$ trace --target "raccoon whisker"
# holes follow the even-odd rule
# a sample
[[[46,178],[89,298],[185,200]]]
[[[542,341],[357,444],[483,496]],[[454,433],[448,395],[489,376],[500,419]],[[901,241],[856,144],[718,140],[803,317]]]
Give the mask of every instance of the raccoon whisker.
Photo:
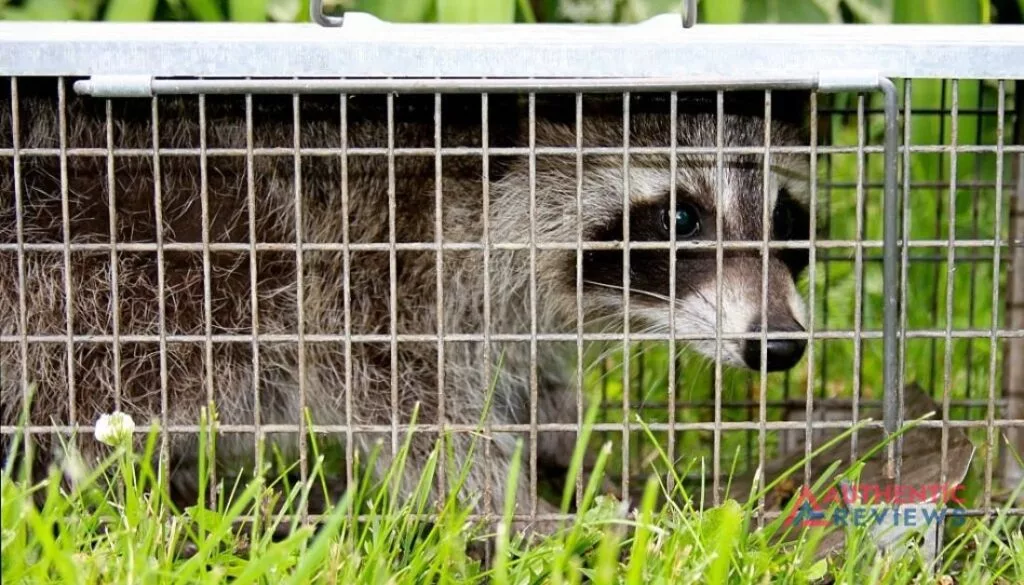
[[[627,359],[643,359],[647,353],[653,350],[656,344],[644,343],[639,351],[630,351]],[[611,353],[621,348],[616,344],[609,344],[609,349],[603,351],[597,360],[595,360],[594,364],[588,368],[588,371],[605,360]],[[613,374],[621,378],[621,369],[609,370],[598,377],[597,382],[603,385]],[[641,408],[647,403],[651,393],[648,392],[640,397],[640,402],[635,407]]]
[[[597,356],[591,360],[589,365],[584,368],[584,372],[588,374],[595,368],[600,366],[605,360],[615,352],[622,350],[622,344],[614,342],[602,342],[601,349]],[[640,331],[646,333],[655,333],[655,331],[649,328],[645,328]],[[603,375],[599,380],[603,381],[604,377]]]
[[[714,360],[697,355],[694,357],[697,363],[694,371],[685,377],[692,379],[698,379],[704,376],[711,370]],[[688,384],[681,379],[682,367],[677,366],[676,373],[676,385],[677,393],[684,393],[684,396],[692,393],[697,385],[692,383]],[[674,353],[668,358],[678,361],[684,353],[689,349],[689,342],[683,341],[678,344]],[[688,364],[694,360],[687,360]]]
[[[608,344],[601,349],[597,356],[596,355],[584,369],[584,375],[589,374],[604,363],[606,359],[620,348],[612,344]],[[604,379],[604,375],[597,380],[601,381]]]
[[[713,308],[714,304],[710,302],[705,293],[698,288],[689,283],[681,282],[677,282],[688,291],[704,302],[709,306]],[[668,303],[673,303],[672,299],[668,296],[642,289],[630,287],[630,291],[645,296]],[[588,280],[583,282],[598,286],[619,291],[623,291],[624,287],[620,285],[615,285]],[[708,322],[700,316],[692,313],[691,317],[703,323],[708,324]],[[678,299],[676,300],[677,308],[680,303]]]
[[[620,368],[616,368],[614,369],[610,369],[597,378],[597,381],[603,385],[614,373],[621,379],[622,373]],[[594,363],[599,364],[605,360],[613,352],[618,348],[613,347],[602,354],[601,359]]]
[[[609,324],[614,322],[621,321],[622,316],[618,314],[609,314],[585,319],[583,323],[584,328],[605,323]]]
[[[622,347],[620,343],[605,342],[606,344],[597,357],[592,360],[590,364],[584,370],[585,373],[590,373],[593,369],[597,367],[614,352],[619,351]],[[665,325],[652,320],[636,331],[638,333],[648,334],[669,333],[669,328]],[[637,356],[641,356],[652,349],[653,344],[645,343],[640,353],[631,355]],[[606,376],[602,376],[598,381],[603,381]],[[595,319],[596,322],[604,319]]]
[[[623,316],[620,314],[609,314],[591,318],[584,320],[583,325],[585,330],[596,330],[602,333],[622,329],[612,326],[621,325]],[[633,328],[633,332],[648,333],[654,333],[651,329],[654,325],[645,323],[641,328]]]
[[[621,380],[621,369],[617,368],[615,369],[609,369],[606,371],[596,379],[596,383],[603,387],[615,372]]]
[[[630,287],[629,291],[669,303],[673,301],[667,296],[642,289]],[[601,283],[593,280],[585,279],[585,283],[610,289],[620,291],[624,291],[624,287],[620,285],[614,285],[605,283]]]
[[[589,353],[591,357],[585,356],[586,364],[584,368],[584,373],[589,374],[602,363],[617,351],[621,351],[622,347],[621,343],[616,343],[603,341],[601,342],[595,342],[591,347],[596,349],[592,349]]]
[[[639,409],[646,407],[651,398],[656,392],[656,388],[653,386],[645,386],[642,379],[641,382],[641,388],[642,392],[639,403],[635,407]],[[655,344],[649,343],[642,344],[639,352],[635,354],[638,359],[644,359],[648,353],[656,347],[663,345],[659,342]]]
[[[781,164],[776,163],[769,166],[770,171],[781,177],[793,180],[801,181],[805,181],[809,179],[809,173],[802,169],[795,168]]]
[[[709,300],[705,292],[695,287],[691,287],[693,294],[698,298],[705,302],[710,307],[714,308],[716,305]]]

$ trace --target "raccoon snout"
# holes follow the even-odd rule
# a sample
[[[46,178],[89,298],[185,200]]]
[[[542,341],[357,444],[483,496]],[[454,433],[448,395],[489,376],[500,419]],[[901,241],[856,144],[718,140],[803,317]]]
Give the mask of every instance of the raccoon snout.
[[[801,339],[768,339],[766,350],[766,370],[770,372],[787,370],[793,367],[802,359],[806,346],[806,341]],[[761,370],[761,339],[749,339],[744,341],[743,357],[745,364],[753,370]],[[768,323],[768,334],[782,332],[803,332],[804,328],[794,320],[790,320],[784,323]],[[761,333],[760,323],[755,323],[749,329],[749,333]]]

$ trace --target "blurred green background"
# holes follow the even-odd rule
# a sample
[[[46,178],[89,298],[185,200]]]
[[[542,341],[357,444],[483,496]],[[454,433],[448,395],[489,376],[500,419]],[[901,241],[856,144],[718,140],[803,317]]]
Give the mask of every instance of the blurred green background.
[[[1024,10],[1024,0],[700,0],[699,21],[704,22],[728,23],[735,22],[902,23],[967,23],[1010,22]],[[658,14],[681,11],[682,0],[324,0],[331,10],[352,10],[372,13],[386,20],[397,22],[633,22]],[[124,21],[167,20],[236,21],[308,21],[308,0],[0,0],[0,18],[31,20],[101,20]]]

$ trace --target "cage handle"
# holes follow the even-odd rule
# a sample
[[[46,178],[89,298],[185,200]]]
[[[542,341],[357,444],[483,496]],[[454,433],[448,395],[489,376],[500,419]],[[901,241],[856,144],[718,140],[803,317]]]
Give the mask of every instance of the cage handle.
[[[691,28],[696,24],[697,16],[697,0],[686,0],[686,8],[683,17],[683,28]]]
[[[310,0],[310,20],[324,27],[339,27],[343,25],[344,21],[344,16],[335,16],[329,15],[324,12],[323,0]],[[685,11],[683,15],[682,24],[683,28],[691,28],[696,24],[697,16],[697,0],[685,0]]]
[[[323,0],[310,0],[310,20],[324,27],[338,27],[342,26],[344,20],[344,16],[334,16],[326,14],[323,9]]]

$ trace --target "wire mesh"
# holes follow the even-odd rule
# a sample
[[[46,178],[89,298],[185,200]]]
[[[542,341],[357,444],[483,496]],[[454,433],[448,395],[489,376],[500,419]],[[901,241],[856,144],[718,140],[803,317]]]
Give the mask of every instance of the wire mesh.
[[[3,97],[0,183],[8,194],[0,228],[0,266],[13,276],[0,291],[4,438],[22,431],[47,450],[58,435],[90,433],[98,413],[121,409],[160,419],[162,465],[188,466],[203,404],[217,404],[218,455],[265,465],[267,439],[295,456],[303,481],[312,470],[307,435],[340,443],[339,482],[353,484],[357,462],[381,439],[393,459],[410,431],[419,462],[442,432],[455,434],[455,462],[440,454],[440,469],[467,462],[469,437],[484,436],[470,474],[491,513],[500,506],[514,441],[524,439],[525,480],[517,497],[527,520],[561,518],[541,493],[548,466],[563,470],[590,403],[600,404],[590,455],[609,442],[613,474],[622,495],[638,489],[650,473],[665,473],[660,450],[692,487],[707,479],[699,462],[710,459],[711,502],[719,503],[730,475],[765,468],[777,457],[812,451],[827,432],[851,428],[882,400],[882,110],[873,94],[807,94],[806,139],[776,142],[775,124],[792,112],[774,89],[749,95],[760,126],[748,137],[730,112],[734,92],[712,91],[700,107],[710,122],[696,139],[691,101],[675,91],[647,103],[645,93],[526,95],[524,103],[499,94],[206,95],[104,100],[75,96],[67,79],[8,78]],[[1020,292],[1022,169],[1020,82],[921,81],[901,86],[900,378],[918,384],[935,400],[940,415],[921,426],[941,430],[938,464],[945,483],[951,433],[966,432],[982,448],[966,480],[981,487],[969,514],[990,514],[1020,475],[1010,449],[1024,452],[1019,350],[1024,340]],[[779,193],[775,165],[790,156],[808,164],[806,212],[814,226],[805,239],[777,240],[768,229]],[[806,252],[809,266],[799,282],[810,311],[800,331],[771,331],[779,257]],[[701,188],[711,193],[712,238],[681,238],[674,220]],[[769,342],[808,340],[801,364],[782,373],[768,373]],[[756,299],[757,328],[731,331],[744,294]],[[706,295],[710,331],[695,330],[685,300]],[[748,371],[728,365],[729,353],[755,342],[760,356]],[[664,238],[646,237],[649,201],[665,208]],[[760,231],[751,239],[723,238],[737,222],[758,222]],[[33,387],[41,403],[23,429],[15,422]],[[711,286],[694,280],[693,257],[713,264]],[[851,459],[869,449],[864,436],[877,419],[848,440]],[[747,161],[750,196],[735,185],[735,161]],[[594,287],[594,262],[615,257],[605,282]],[[647,290],[661,251],[667,263],[656,276],[665,293]],[[653,144],[645,133],[658,115],[669,120]],[[735,275],[737,258],[756,258],[748,278]],[[684,348],[710,342],[710,361]],[[444,495],[451,481],[441,472],[435,494]],[[483,397],[492,388],[498,398],[484,411]],[[583,476],[574,485],[577,501],[583,496]]]

